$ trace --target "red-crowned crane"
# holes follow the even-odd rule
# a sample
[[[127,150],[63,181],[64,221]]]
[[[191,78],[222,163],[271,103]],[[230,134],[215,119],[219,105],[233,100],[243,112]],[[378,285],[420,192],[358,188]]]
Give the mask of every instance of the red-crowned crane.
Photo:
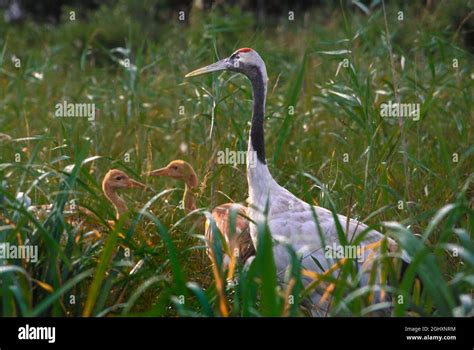
[[[116,218],[119,219],[120,215],[127,211],[127,206],[123,198],[118,195],[117,191],[121,189],[134,188],[147,188],[144,184],[130,178],[127,174],[120,170],[115,169],[111,169],[105,175],[102,182],[102,189],[104,194],[114,207],[116,214]],[[26,193],[20,192],[16,195],[16,200],[30,211],[40,218],[50,213],[53,204],[46,204],[35,206],[30,205],[32,202],[30,197]],[[73,216],[76,214],[80,213],[87,216],[97,218],[95,214],[86,208],[79,206],[72,201],[66,204],[63,213],[66,216]]]
[[[145,189],[147,186],[131,178],[124,172],[120,170],[116,169],[110,169],[104,177],[102,184],[102,189],[106,197],[113,205],[115,209],[116,213],[116,219],[118,220],[122,214],[123,214],[127,211],[127,207],[126,203],[124,199],[118,195],[117,191],[121,189],[138,188]]]
[[[122,189],[139,188],[146,189],[145,185],[137,181],[132,179],[123,171],[115,169],[111,169],[105,175],[102,182],[102,190],[105,196],[113,206],[115,210],[115,214],[117,221],[127,210],[127,206],[125,201],[117,192]],[[98,238],[100,235],[96,225],[102,221],[95,213],[84,207],[76,204],[73,199],[65,205],[62,213],[67,222],[76,228],[84,226]],[[16,198],[19,203],[25,207],[39,219],[44,219],[51,211],[54,205],[50,204],[46,204],[34,206],[31,205],[31,200],[27,194],[19,192]],[[111,220],[107,220],[108,228],[114,227],[115,222]],[[83,230],[77,232],[82,235]]]
[[[211,213],[217,227],[223,236],[229,249],[229,253],[237,257],[241,263],[245,263],[249,258],[255,255],[255,250],[251,239],[248,220],[244,218],[247,214],[247,208],[241,204],[233,203],[228,203],[217,206],[213,209]],[[185,183],[185,187],[183,199],[183,204],[185,211],[189,213],[197,209],[195,202],[195,191],[198,186],[198,178],[193,168],[188,162],[181,160],[172,160],[166,167],[149,172],[148,175],[153,176],[161,176],[173,178]],[[207,220],[205,230],[206,243],[208,247],[206,251],[208,256],[213,263],[214,259],[212,253],[213,235],[209,220]],[[230,216],[231,210],[236,210],[235,225],[235,232],[232,232],[230,225]],[[232,260],[228,253],[223,252],[223,263],[225,268],[229,267],[229,264]]]
[[[265,222],[265,216],[271,234],[275,242],[273,250],[278,274],[281,279],[289,267],[291,262],[286,246],[290,245],[300,256],[303,269],[317,276],[324,271],[333,271],[334,261],[326,256],[328,246],[341,247],[338,237],[335,216],[350,243],[362,233],[366,234],[359,244],[363,254],[358,268],[368,270],[371,260],[380,253],[380,248],[376,253],[375,248],[385,239],[390,250],[396,249],[396,242],[375,230],[369,230],[365,224],[341,215],[335,215],[327,209],[309,204],[299,199],[275,181],[269,171],[265,157],[264,124],[265,105],[268,79],[264,61],[255,50],[248,48],[241,48],[228,57],[212,64],[188,73],[185,77],[190,77],[213,72],[226,70],[244,74],[251,82],[253,97],[253,105],[247,159],[255,159],[251,156],[256,153],[256,164],[247,164],[247,175],[249,196],[248,205],[248,216],[253,222],[250,226],[250,232],[254,245],[258,249],[258,234],[257,225]],[[315,290],[311,297],[313,305],[312,314],[317,315],[325,315],[330,304],[325,296]],[[361,276],[361,284],[369,284],[369,272]],[[304,279],[306,285],[312,279]]]

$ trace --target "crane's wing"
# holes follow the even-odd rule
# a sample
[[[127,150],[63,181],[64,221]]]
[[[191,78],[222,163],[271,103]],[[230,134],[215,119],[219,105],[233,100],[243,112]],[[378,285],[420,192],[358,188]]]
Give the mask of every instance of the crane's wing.
[[[313,271],[322,272],[334,265],[341,256],[347,257],[347,253],[355,255],[347,258],[357,259],[361,265],[369,259],[374,257],[373,251],[380,246],[383,239],[387,239],[390,250],[396,250],[396,242],[377,231],[369,229],[367,225],[339,214],[335,215],[327,209],[310,205],[297,198],[284,188],[280,187],[271,196],[272,203],[271,210],[268,215],[268,223],[273,236],[278,243],[275,248],[275,258],[277,266],[282,272],[287,268],[290,262],[286,246],[291,246],[301,257],[303,268]],[[348,243],[349,247],[343,246],[339,239],[336,221],[338,221]],[[351,247],[351,241],[356,243]],[[343,249],[342,254],[338,253]]]

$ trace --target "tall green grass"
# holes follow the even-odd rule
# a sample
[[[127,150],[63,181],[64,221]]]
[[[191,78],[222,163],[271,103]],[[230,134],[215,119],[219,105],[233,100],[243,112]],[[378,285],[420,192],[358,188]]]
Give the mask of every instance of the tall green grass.
[[[381,7],[372,7],[368,15],[350,6],[328,6],[310,13],[309,24],[298,13],[294,22],[275,17],[257,30],[252,16],[230,7],[203,13],[195,10],[189,22],[159,21],[124,2],[90,14],[88,20],[64,21],[56,27],[29,22],[14,26],[0,23],[0,242],[38,245],[38,263],[4,259],[0,263],[1,316],[177,316],[296,316],[307,315],[305,296],[333,282],[331,315],[372,315],[381,309],[395,316],[472,316],[474,279],[473,211],[472,54],[463,48],[446,9],[460,4],[445,1],[431,10],[405,7],[405,21],[399,23],[395,4],[387,4],[387,20],[401,102],[421,103],[421,119],[404,121],[405,151],[401,146],[401,134],[396,120],[380,117],[380,103],[396,100]],[[373,305],[370,300],[376,286],[363,287],[352,263],[342,267],[339,278],[327,276],[304,288],[297,256],[291,250],[292,262],[284,283],[277,283],[269,228],[261,227],[258,254],[249,266],[239,266],[231,282],[218,267],[219,285],[204,253],[203,228],[198,219],[215,204],[246,199],[245,167],[216,164],[216,150],[245,150],[251,109],[251,89],[245,78],[225,72],[189,82],[183,78],[188,71],[228,54],[242,45],[257,49],[267,64],[269,83],[265,127],[271,171],[278,182],[299,197],[346,215],[359,218],[397,240],[413,261],[401,281],[394,277],[400,266],[386,250],[377,262],[392,283],[385,288],[393,296],[394,308],[385,303]],[[131,211],[111,228],[107,222],[114,219],[113,208],[101,193],[101,179],[109,168],[120,168],[135,178],[176,158],[186,159],[194,166],[202,183],[197,204],[203,211],[186,216],[179,205],[183,188],[162,178],[149,183],[154,191],[123,192]],[[54,105],[63,101],[95,103],[98,111],[95,124],[82,119],[53,119]],[[52,211],[39,217],[15,199],[18,192],[27,193],[34,205],[52,203]],[[91,217],[65,215],[62,210],[71,200],[95,214]],[[21,68],[15,68],[11,57],[21,58]],[[416,287],[417,276],[423,281],[423,288]],[[216,252],[223,242],[216,241]]]

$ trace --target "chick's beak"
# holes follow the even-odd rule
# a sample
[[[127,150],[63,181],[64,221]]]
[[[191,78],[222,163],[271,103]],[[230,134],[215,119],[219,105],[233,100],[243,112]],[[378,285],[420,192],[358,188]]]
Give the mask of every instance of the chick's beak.
[[[149,176],[167,176],[169,172],[168,168],[166,167],[164,168],[158,169],[147,173],[146,175]]]
[[[148,187],[144,184],[135,180],[131,179],[129,179],[128,182],[128,187],[131,188],[139,188],[144,189]]]

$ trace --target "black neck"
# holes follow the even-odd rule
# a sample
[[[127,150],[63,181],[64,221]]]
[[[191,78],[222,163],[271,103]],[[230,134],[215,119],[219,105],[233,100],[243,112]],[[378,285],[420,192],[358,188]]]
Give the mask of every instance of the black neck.
[[[265,110],[265,94],[266,92],[264,79],[260,70],[256,69],[248,76],[252,84],[253,102],[253,112],[251,124],[250,139],[253,149],[257,154],[257,158],[264,164],[266,164],[264,134],[264,130],[263,126]]]

